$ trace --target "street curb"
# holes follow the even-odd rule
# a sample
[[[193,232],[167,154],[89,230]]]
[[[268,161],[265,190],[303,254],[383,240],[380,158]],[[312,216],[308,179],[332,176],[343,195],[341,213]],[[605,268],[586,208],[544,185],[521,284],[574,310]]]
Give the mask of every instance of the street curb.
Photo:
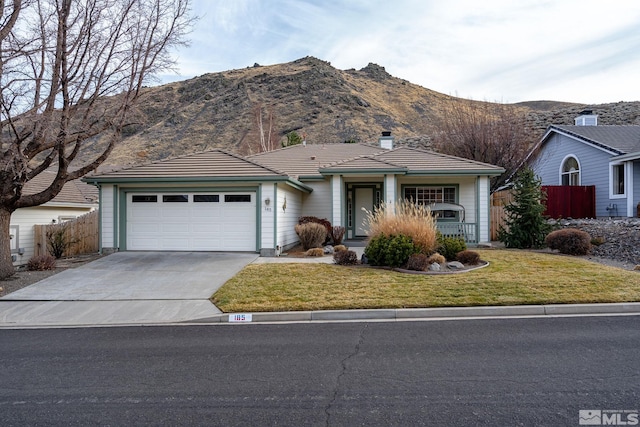
[[[343,321],[372,320],[401,320],[424,319],[502,317],[555,316],[591,315],[614,314],[640,314],[640,301],[631,303],[572,304],[529,305],[515,306],[442,307],[436,308],[382,309],[364,309],[342,310],[275,312],[235,313],[227,313],[205,318],[186,321],[185,323],[246,323],[281,322]]]

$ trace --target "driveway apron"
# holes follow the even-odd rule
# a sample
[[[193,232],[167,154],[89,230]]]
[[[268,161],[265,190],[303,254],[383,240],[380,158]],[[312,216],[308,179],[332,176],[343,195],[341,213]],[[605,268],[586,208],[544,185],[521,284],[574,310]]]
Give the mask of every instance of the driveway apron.
[[[180,252],[118,252],[79,267],[64,271],[6,296],[0,300],[0,326],[41,325],[92,325],[162,323],[171,323],[201,318],[221,313],[208,299],[215,291],[247,265],[257,258],[257,254],[243,253]]]

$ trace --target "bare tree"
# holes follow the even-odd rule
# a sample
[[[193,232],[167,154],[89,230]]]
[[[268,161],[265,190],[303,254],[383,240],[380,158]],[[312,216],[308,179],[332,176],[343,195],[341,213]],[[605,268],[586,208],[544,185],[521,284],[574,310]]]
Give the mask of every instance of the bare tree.
[[[57,195],[66,182],[84,176],[105,161],[118,141],[143,87],[156,72],[172,68],[170,49],[183,44],[193,20],[189,15],[190,0],[11,0],[0,0],[0,131],[1,138],[0,165],[0,278],[13,274],[9,238],[10,216],[16,209],[43,204]],[[35,194],[25,194],[23,190],[26,183],[47,169],[55,171],[55,177],[48,188]],[[81,162],[79,154],[97,137],[101,141],[99,153],[87,162]]]
[[[527,125],[525,114],[513,106],[497,103],[466,101],[457,101],[452,103],[444,110],[443,118],[438,124],[438,132],[434,138],[433,145],[436,150],[445,154],[453,155],[492,164],[503,167],[506,171],[502,176],[492,179],[491,187],[492,191],[500,187],[522,164],[535,140],[535,136]]]
[[[258,152],[265,152],[274,150],[276,147],[277,134],[274,125],[274,115],[272,106],[266,108],[260,103],[253,105],[252,112],[258,134]],[[266,125],[265,122],[265,113],[266,115]]]

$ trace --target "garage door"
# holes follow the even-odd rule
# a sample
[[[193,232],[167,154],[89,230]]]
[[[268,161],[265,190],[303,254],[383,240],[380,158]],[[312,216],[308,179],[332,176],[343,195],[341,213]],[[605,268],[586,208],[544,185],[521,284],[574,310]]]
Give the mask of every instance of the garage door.
[[[256,251],[256,200],[255,193],[247,192],[220,193],[216,192],[201,193],[128,193],[127,198],[127,217],[126,224],[127,250],[165,250],[188,251]]]

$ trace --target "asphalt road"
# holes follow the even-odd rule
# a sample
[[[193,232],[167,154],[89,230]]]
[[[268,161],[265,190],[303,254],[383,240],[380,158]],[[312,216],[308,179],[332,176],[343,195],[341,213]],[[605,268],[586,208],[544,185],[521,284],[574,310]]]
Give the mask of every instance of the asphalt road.
[[[282,324],[22,330],[0,330],[0,424],[4,426],[45,425],[222,425],[226,426],[301,425],[353,426],[357,425],[512,426],[578,426],[580,410],[623,410],[637,412],[640,407],[640,316],[610,317],[477,320],[374,323]],[[618,421],[633,420],[633,412],[616,414]]]

